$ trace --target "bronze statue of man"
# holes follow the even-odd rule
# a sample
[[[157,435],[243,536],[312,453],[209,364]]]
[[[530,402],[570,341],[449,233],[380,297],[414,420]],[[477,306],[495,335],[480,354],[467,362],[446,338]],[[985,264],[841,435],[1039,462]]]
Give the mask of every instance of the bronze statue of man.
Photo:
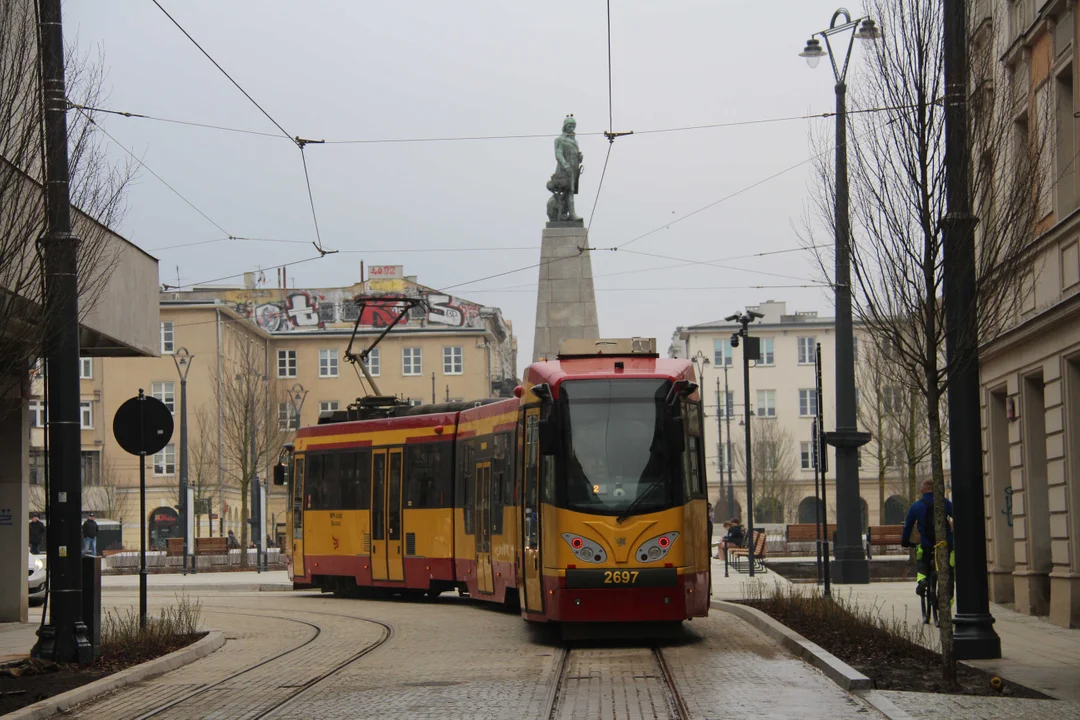
[[[583,171],[582,161],[583,157],[575,137],[576,121],[571,115],[563,121],[562,135],[555,139],[554,146],[557,167],[546,187],[552,194],[547,206],[547,210],[549,221],[582,221],[574,212],[574,196],[578,193],[580,176]]]

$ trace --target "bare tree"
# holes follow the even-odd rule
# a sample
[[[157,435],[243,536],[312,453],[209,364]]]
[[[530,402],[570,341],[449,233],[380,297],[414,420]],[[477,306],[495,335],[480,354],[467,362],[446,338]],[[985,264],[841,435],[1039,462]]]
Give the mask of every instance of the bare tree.
[[[792,431],[782,426],[776,419],[752,417],[751,451],[754,491],[754,522],[777,523],[794,520],[797,514],[798,490],[795,477],[796,469],[795,440]],[[745,448],[741,444],[734,447],[734,459],[736,468],[746,477]]]
[[[120,476],[111,457],[102,453],[99,484],[95,489],[94,497],[96,502],[95,506],[104,517],[117,520],[122,524],[128,507],[128,495],[122,491]]]
[[[208,407],[202,406],[195,413],[195,430],[189,452],[189,485],[194,491],[195,506],[192,510],[195,514],[196,536],[201,535],[201,514],[209,514],[210,501],[220,493],[218,466],[218,449],[215,424],[212,419]]]
[[[850,115],[848,149],[851,161],[852,265],[854,310],[880,350],[885,349],[920,397],[928,437],[930,470],[937,498],[945,497],[943,409],[950,368],[944,353],[942,223],[946,210],[942,3],[922,0],[869,0],[868,11],[881,25],[886,35],[868,47],[864,71],[859,75],[854,109],[879,110]],[[1050,108],[1034,103],[1024,123],[1014,123],[1011,85],[993,82],[995,61],[988,32],[973,39],[970,92],[965,92],[973,146],[973,196],[977,199],[979,219],[976,254],[977,306],[965,309],[976,317],[980,342],[991,340],[1017,316],[1032,286],[1033,264],[1028,245],[1044,212],[1052,179],[1046,171],[1047,123]],[[937,550],[943,676],[948,683],[955,683],[955,661],[952,648],[951,588],[949,554],[943,546]],[[823,161],[815,201],[816,209],[830,231],[833,227],[834,175]],[[936,537],[945,538],[944,503],[935,503]],[[828,277],[833,258],[820,256],[822,272]]]
[[[248,543],[249,494],[252,482],[260,467],[265,467],[276,458],[288,436],[288,429],[279,427],[277,411],[278,402],[287,400],[287,395],[279,389],[276,380],[267,373],[266,347],[246,330],[226,325],[228,332],[228,351],[223,353],[219,378],[215,369],[214,383],[221,414],[222,455],[225,476],[239,488],[241,496],[241,546],[246,550]],[[241,564],[247,566],[247,551],[241,553]]]
[[[45,198],[42,182],[43,127],[42,96],[38,73],[37,28],[33,1],[0,2],[0,370],[15,368],[14,373],[0,372],[0,383],[23,382],[22,370],[41,354],[42,341],[52,324],[44,311],[43,271],[38,242],[44,230]],[[79,237],[78,260],[80,315],[85,316],[93,307],[117,264],[121,243],[108,229],[120,222],[125,210],[124,191],[132,176],[129,166],[112,166],[101,145],[93,110],[71,112],[68,127],[70,190],[75,234]],[[104,61],[100,55],[92,60],[70,46],[66,50],[66,85],[70,101],[80,106],[97,107],[103,102]],[[15,388],[0,386],[0,392],[11,392]]]

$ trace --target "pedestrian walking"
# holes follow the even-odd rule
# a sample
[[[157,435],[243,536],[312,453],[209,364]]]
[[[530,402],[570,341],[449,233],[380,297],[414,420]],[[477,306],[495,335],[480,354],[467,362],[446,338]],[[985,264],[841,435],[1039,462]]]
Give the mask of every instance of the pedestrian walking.
[[[36,555],[41,553],[41,546],[45,538],[45,527],[36,513],[31,515],[31,521],[29,525],[29,536],[30,552]]]
[[[82,528],[83,540],[83,555],[96,556],[96,542],[98,531],[98,526],[95,520],[94,514],[90,513],[87,519],[83,524]]]

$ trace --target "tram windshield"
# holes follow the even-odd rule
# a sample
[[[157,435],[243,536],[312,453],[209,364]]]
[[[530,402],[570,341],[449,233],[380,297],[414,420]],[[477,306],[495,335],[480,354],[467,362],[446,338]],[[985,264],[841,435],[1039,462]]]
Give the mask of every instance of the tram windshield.
[[[649,379],[565,381],[560,387],[561,402],[565,409],[566,437],[566,483],[560,504],[570,509],[586,513],[620,515],[630,509],[634,514],[651,512],[671,506],[675,503],[677,458],[672,459],[665,432],[668,409],[665,401],[670,385],[670,381]]]

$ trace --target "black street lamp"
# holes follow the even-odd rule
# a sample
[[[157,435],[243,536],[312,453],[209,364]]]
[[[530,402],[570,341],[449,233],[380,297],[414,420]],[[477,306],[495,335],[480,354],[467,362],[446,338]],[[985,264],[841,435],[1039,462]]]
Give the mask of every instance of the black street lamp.
[[[846,76],[855,39],[872,41],[881,37],[875,21],[868,17],[852,19],[848,10],[841,8],[833,14],[829,29],[813,34],[800,54],[813,69],[826,54],[817,36],[823,37],[835,78],[836,107],[835,234],[835,278],[836,430],[825,434],[825,441],[836,448],[836,502],[837,522],[834,569],[836,581],[842,583],[869,583],[869,567],[861,540],[861,516],[859,487],[858,448],[870,441],[870,434],[857,431],[855,399],[854,354],[850,268],[850,230],[846,135]],[[841,65],[837,65],[830,38],[851,31]]]
[[[187,378],[194,356],[184,346],[173,352],[173,359],[180,377],[181,392],[180,427],[180,443],[181,447],[179,481],[179,503],[180,507],[179,518],[183,539],[183,573],[187,573],[188,565],[189,541],[187,516],[193,509],[188,507],[187,499],[189,477],[188,450],[187,401],[186,392]],[[196,572],[194,558],[192,558],[192,574]]]
[[[699,349],[694,357],[691,359],[697,371],[699,387],[703,387],[703,374],[704,368],[710,365],[711,363],[708,357]]]
[[[300,383],[296,383],[289,389],[289,396],[295,411],[296,430],[301,426],[301,411],[309,391],[305,389]]]
[[[747,542],[750,549],[748,575],[754,577],[754,551],[756,544],[754,537],[753,495],[751,429],[750,423],[751,409],[749,398],[749,361],[760,359],[760,339],[749,335],[748,328],[751,323],[765,316],[748,309],[746,313],[737,313],[724,319],[728,322],[735,322],[741,325],[740,330],[732,334],[731,343],[732,347],[738,347],[741,337],[743,341],[743,372],[745,427],[745,453],[744,460],[746,479],[747,507]]]

